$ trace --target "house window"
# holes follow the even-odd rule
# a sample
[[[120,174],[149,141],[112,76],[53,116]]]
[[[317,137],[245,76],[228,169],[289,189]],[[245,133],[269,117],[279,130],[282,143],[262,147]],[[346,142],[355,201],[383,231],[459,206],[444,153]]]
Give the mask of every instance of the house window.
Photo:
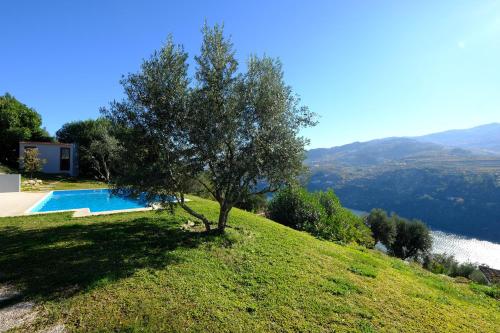
[[[70,169],[70,148],[60,148],[60,171],[69,171]]]

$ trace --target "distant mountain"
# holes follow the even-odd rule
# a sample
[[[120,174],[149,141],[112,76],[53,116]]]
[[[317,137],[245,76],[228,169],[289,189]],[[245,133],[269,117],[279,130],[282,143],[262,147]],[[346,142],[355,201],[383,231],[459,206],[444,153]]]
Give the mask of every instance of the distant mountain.
[[[491,153],[500,153],[500,123],[494,123],[467,129],[457,130],[453,130],[426,135],[413,138],[422,142],[428,142],[451,147],[457,147],[466,149],[486,152]]]
[[[427,142],[422,142],[416,139],[408,138],[390,138],[374,140],[366,142],[357,142],[337,147],[313,149],[308,152],[306,161],[310,164],[327,164],[330,162],[347,166],[373,166],[396,162],[401,162],[408,159],[451,158],[471,158],[475,156],[473,152],[464,149],[447,147],[438,144]]]
[[[367,211],[377,207],[390,211],[409,218],[419,218],[429,224],[432,228],[478,238],[500,242],[500,154],[494,154],[494,140],[489,140],[485,133],[495,134],[498,123],[467,130],[451,131],[414,138],[390,138],[354,143],[342,146],[323,149],[313,149],[308,152],[306,162],[312,168],[308,186],[310,190],[333,188],[347,207]]]

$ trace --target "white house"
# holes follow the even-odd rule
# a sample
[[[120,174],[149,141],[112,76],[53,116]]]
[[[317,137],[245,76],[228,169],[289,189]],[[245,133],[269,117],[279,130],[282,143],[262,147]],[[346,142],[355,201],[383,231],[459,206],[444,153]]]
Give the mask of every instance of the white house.
[[[78,176],[78,153],[76,144],[59,143],[49,142],[25,142],[23,141],[19,143],[19,154],[20,158],[23,157],[25,150],[30,149],[37,149],[39,152],[39,158],[44,159],[46,163],[43,165],[42,172],[50,174],[59,174],[64,173],[73,176]]]

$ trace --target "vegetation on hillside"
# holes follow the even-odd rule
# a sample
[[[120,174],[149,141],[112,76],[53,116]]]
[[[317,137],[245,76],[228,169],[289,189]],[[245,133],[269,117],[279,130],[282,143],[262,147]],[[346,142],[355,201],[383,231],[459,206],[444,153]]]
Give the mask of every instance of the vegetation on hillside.
[[[463,277],[482,284],[487,283],[484,275],[479,269],[477,264],[467,262],[463,263],[459,263],[452,255],[432,253],[432,240],[429,229],[420,221],[411,221],[400,217],[395,214],[389,216],[384,210],[376,208],[372,210],[365,218],[366,223],[371,229],[375,242],[379,242],[384,246],[387,253],[405,260],[410,259],[415,262],[422,264],[422,267],[436,274],[444,274],[453,277]]]
[[[348,145],[329,149],[309,151],[307,163],[312,169],[308,185],[309,191],[324,190],[332,186],[346,207],[367,211],[376,207],[405,216],[424,220],[430,227],[440,230],[500,242],[500,229],[498,223],[500,212],[500,157],[492,155],[480,155],[461,149],[450,149],[430,143],[423,143],[408,139],[388,139]]]
[[[22,332],[32,332],[56,323],[63,323],[68,332],[122,331],[134,332],[185,331],[225,332],[233,331],[284,332],[308,331],[313,332],[370,332],[383,331],[406,332],[497,332],[500,328],[500,303],[488,295],[494,290],[490,287],[456,282],[451,278],[433,274],[413,265],[371,250],[354,246],[342,246],[289,228],[253,214],[233,209],[229,218],[229,227],[223,235],[208,234],[186,224],[191,217],[179,209],[175,215],[153,212],[132,213],[72,219],[68,213],[7,218],[0,218],[0,283],[10,283],[20,288],[26,298],[38,301],[38,319],[18,329]],[[218,216],[218,203],[191,197],[191,206],[212,219]]]
[[[362,218],[357,216],[347,209],[343,207],[333,191],[311,193],[300,187],[287,187],[276,194],[269,203],[267,213],[270,219],[298,230],[303,230],[323,239],[345,243],[355,243],[370,247],[374,245],[370,230],[363,222]]]

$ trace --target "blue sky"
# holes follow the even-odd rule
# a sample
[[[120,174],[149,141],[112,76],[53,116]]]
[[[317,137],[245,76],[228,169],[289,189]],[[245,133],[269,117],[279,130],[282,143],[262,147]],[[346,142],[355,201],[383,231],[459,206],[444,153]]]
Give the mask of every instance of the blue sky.
[[[311,139],[311,147],[326,147],[387,136],[416,135],[454,128],[465,128],[491,122],[500,122],[500,1],[356,1],[184,1],[176,3],[165,1],[18,1],[3,2],[0,17],[1,44],[0,49],[0,93],[9,92],[42,114],[44,124],[52,134],[65,122],[97,117],[99,108],[122,96],[122,89],[118,82],[122,74],[137,71],[142,60],[162,45],[168,34],[172,33],[176,42],[184,44],[192,59],[199,49],[201,38],[200,29],[205,19],[211,24],[223,22],[235,45],[240,64],[252,53],[279,57],[283,62],[287,81],[310,109],[320,115],[320,125],[303,133]]]

